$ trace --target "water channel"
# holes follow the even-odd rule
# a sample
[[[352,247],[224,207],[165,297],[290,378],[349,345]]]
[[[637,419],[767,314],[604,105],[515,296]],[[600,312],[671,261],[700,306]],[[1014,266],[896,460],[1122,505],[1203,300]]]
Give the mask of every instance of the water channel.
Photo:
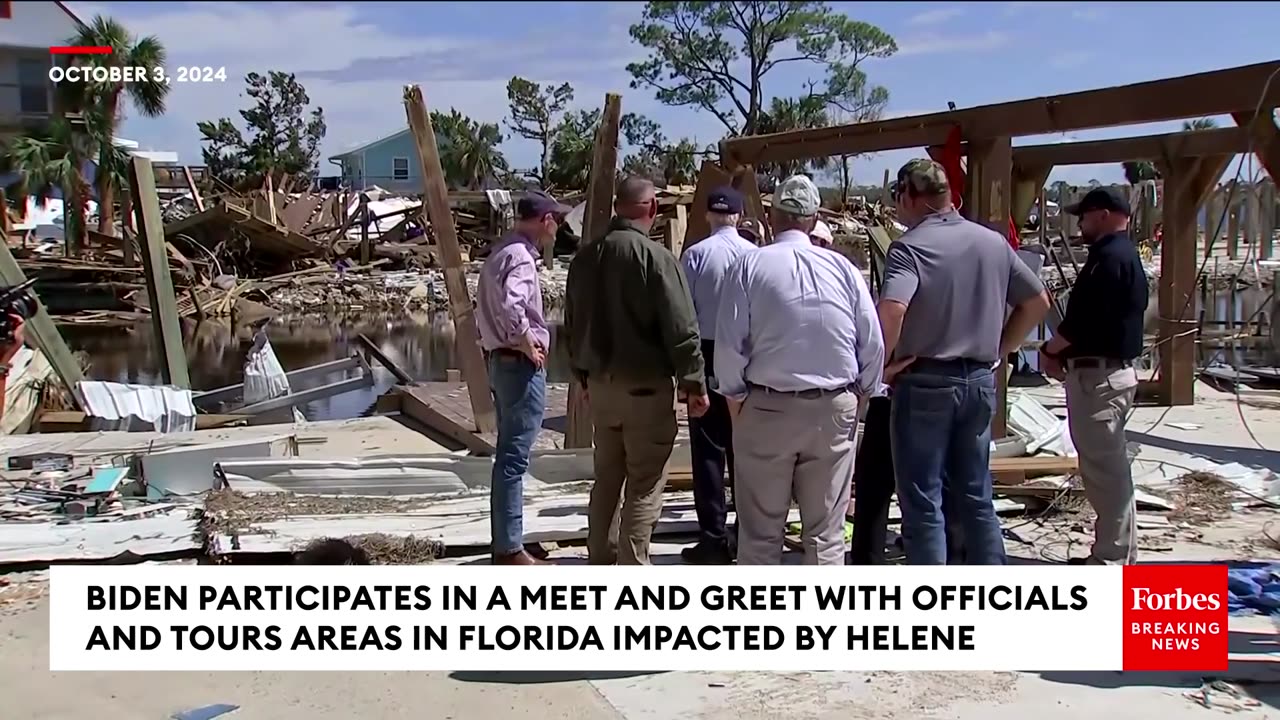
[[[417,381],[446,381],[448,369],[459,369],[453,324],[447,313],[413,315],[375,316],[337,320],[314,318],[271,322],[266,332],[281,365],[287,372],[350,356],[364,348],[357,337],[363,333],[385,354]],[[72,350],[86,353],[90,361],[88,379],[152,385],[160,382],[159,359],[150,322],[124,327],[65,326],[60,329]],[[246,353],[252,344],[252,331],[246,328],[233,329],[226,323],[207,322],[185,326],[184,340],[193,390],[208,390],[241,383]],[[302,411],[309,420],[346,419],[368,413],[377,398],[396,383],[394,376],[374,362],[375,385],[308,404]],[[568,382],[567,353],[554,339],[561,326],[553,315],[551,358],[547,362],[550,382]],[[338,381],[336,376],[309,384],[313,386]]]

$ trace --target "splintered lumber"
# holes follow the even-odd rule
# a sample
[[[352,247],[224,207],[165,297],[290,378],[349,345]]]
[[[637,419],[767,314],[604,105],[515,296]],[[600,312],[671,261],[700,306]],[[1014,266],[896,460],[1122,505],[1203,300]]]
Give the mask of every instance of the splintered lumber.
[[[170,272],[162,217],[155,186],[152,164],[148,159],[134,156],[130,165],[130,186],[133,190],[136,221],[140,239],[148,295],[156,337],[156,347],[161,357],[160,368],[163,384],[190,389],[189,372],[182,340],[181,328],[174,289]]]
[[[188,190],[192,194],[192,199],[198,212],[202,212],[206,209],[204,201],[199,191],[191,172],[190,167],[184,165],[182,169],[184,177]]]
[[[1022,482],[1029,476],[1060,475],[1078,473],[1079,458],[1074,456],[1069,457],[1050,455],[1040,455],[1036,456],[1012,457],[992,457],[988,463],[996,485],[1016,485]]]
[[[36,314],[25,322],[24,333],[46,357],[78,407],[84,407],[78,384],[85,379],[82,370],[45,309],[43,302],[39,302]],[[10,251],[7,241],[0,244],[0,278],[8,288],[23,284],[27,279]],[[3,211],[7,206],[4,192],[0,188],[0,230],[7,239],[9,231],[9,214]],[[33,289],[28,291],[33,297],[37,297]]]
[[[588,185],[588,195],[584,209],[582,243],[589,244],[600,238],[611,221],[617,166],[617,150],[621,112],[621,98],[620,94],[608,93],[605,98],[604,110],[595,141]],[[577,381],[573,380],[569,390],[565,447],[570,448],[591,447],[593,438],[593,429],[587,395]]]
[[[424,191],[424,202],[442,262],[451,315],[457,330],[456,341],[464,379],[467,385],[476,431],[482,433],[496,432],[496,419],[485,362],[479,343],[478,329],[472,303],[466,283],[464,263],[452,214],[433,129],[420,86],[412,85],[404,88],[404,102],[409,126],[415,142]]]

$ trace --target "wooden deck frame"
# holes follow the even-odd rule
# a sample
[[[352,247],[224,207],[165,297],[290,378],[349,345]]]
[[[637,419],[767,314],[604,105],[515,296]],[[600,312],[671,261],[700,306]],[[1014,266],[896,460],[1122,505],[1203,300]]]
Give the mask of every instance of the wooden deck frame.
[[[752,164],[941,145],[957,125],[968,142],[969,160],[966,205],[970,217],[1002,231],[1011,216],[1030,209],[1035,184],[1058,164],[1107,162],[1152,157],[1166,168],[1166,249],[1161,280],[1162,338],[1169,338],[1168,364],[1161,374],[1162,399],[1167,403],[1193,402],[1194,336],[1177,331],[1180,300],[1195,289],[1195,214],[1230,159],[1231,148],[1241,148],[1238,128],[1083,143],[1079,154],[1073,154],[1074,144],[1012,148],[1013,137],[1230,114],[1251,136],[1256,150],[1269,170],[1280,169],[1280,134],[1271,120],[1273,108],[1280,104],[1280,82],[1270,82],[1280,65],[1277,61],[1154,81],[889,120],[728,139],[720,144],[722,164],[730,171]],[[993,422],[993,435],[1003,437],[1007,410],[1002,401]],[[1008,384],[1005,372],[997,373],[1002,400]],[[1168,190],[1170,174],[1177,189]]]

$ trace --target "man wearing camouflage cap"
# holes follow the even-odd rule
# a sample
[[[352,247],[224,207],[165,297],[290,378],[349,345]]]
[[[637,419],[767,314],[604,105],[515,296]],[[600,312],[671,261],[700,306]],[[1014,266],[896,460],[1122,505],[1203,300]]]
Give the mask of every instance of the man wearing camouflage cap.
[[[739,257],[725,279],[717,318],[715,375],[734,417],[733,435],[736,469],[735,505],[738,519],[738,564],[779,564],[792,496],[800,507],[805,564],[843,565],[845,561],[844,529],[854,458],[853,438],[860,400],[878,388],[884,365],[883,342],[869,290],[860,272],[843,255],[814,246],[810,240],[820,203],[818,189],[809,178],[797,174],[777,187],[769,217],[774,233],[773,243]]]
[[[889,247],[879,310],[886,351],[892,363],[884,378],[893,390],[890,426],[893,459],[908,564],[946,564],[943,492],[949,493],[963,528],[967,564],[1005,564],[1006,558],[1000,526],[994,511],[989,460],[992,418],[996,410],[997,390],[993,370],[1000,358],[1018,349],[1049,308],[1050,301],[1040,280],[1018,257],[1003,235],[962,217],[952,204],[950,189],[943,167],[929,159],[916,159],[903,166],[891,188],[899,221],[910,229]]]

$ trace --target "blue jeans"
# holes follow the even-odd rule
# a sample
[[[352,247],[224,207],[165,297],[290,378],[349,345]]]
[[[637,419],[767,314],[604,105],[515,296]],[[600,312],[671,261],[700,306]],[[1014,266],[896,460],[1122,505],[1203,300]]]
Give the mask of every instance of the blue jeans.
[[[958,520],[963,531],[964,563],[972,565],[1004,565],[1006,558],[1000,525],[994,510],[990,469],[990,428],[997,396],[994,376],[989,365],[967,361],[940,361],[924,359],[913,364],[895,383],[891,415],[891,443],[907,561],[911,565],[941,565],[947,563],[947,531],[943,509],[946,492],[951,519]]]
[[[542,424],[545,407],[546,387],[545,371],[536,368],[527,358],[503,352],[490,354],[488,366],[498,429],[495,456],[491,479],[491,517],[492,553],[497,556],[512,554],[523,550],[523,478],[528,468],[533,443]]]

